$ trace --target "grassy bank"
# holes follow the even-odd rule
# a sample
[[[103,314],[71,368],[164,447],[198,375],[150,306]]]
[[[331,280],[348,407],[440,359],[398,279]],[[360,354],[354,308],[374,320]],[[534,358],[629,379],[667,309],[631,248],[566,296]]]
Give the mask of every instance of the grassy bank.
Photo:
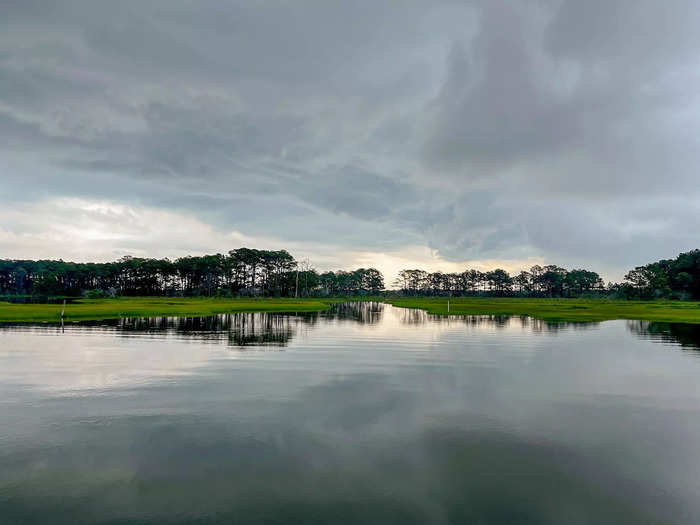
[[[222,313],[243,312],[306,312],[327,310],[334,300],[322,299],[254,298],[232,298],[228,299],[210,298],[131,297],[114,299],[81,299],[65,306],[65,321],[92,320],[126,317],[187,316],[204,316]],[[59,304],[14,304],[0,301],[0,322],[28,322],[59,321],[63,306]]]
[[[616,319],[628,319],[671,322],[700,323],[700,302],[659,301],[626,301],[571,299],[458,298],[450,298],[450,315],[525,315],[549,321],[600,321]],[[66,321],[105,319],[123,317],[186,316],[203,316],[221,313],[242,312],[303,312],[322,311],[328,309],[332,303],[351,299],[334,299],[312,298],[307,299],[265,298],[258,299],[242,298],[221,299],[215,298],[167,298],[163,297],[137,298],[83,299],[66,305],[65,316]],[[0,302],[0,322],[27,322],[60,321],[62,304],[13,304]],[[446,298],[388,298],[383,301],[396,306],[423,309],[433,314],[448,315]]]
[[[647,320],[651,321],[668,322],[700,323],[700,302],[664,301],[622,301],[599,299],[555,299],[505,298],[450,298],[450,315],[524,315],[549,321],[559,322],[570,321],[575,322],[600,321],[620,319]],[[448,315],[446,298],[397,298],[385,301],[396,306],[423,309],[433,314]]]

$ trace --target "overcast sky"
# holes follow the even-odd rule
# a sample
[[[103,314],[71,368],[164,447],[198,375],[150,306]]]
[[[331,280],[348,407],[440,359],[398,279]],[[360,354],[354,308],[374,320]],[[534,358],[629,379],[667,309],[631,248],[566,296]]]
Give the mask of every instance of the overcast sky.
[[[0,0],[0,258],[59,258],[75,260],[112,260],[124,255],[163,256],[224,252],[236,247],[285,248],[323,270],[375,265],[391,277],[401,267],[450,270],[501,266],[512,271],[538,262],[591,268],[614,280],[631,267],[700,246],[700,29],[700,2],[667,0],[397,1],[210,1],[196,0],[80,1]]]

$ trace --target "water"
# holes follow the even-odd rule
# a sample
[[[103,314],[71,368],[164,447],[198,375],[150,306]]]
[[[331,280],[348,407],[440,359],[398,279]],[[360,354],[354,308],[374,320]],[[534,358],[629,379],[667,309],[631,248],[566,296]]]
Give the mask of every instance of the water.
[[[243,314],[202,318],[139,319],[58,326],[5,326],[0,329],[0,520],[1,524],[292,523],[431,523],[510,523],[581,524],[700,523],[700,360],[698,327],[617,321],[598,324],[553,325],[525,318],[483,317],[436,319],[423,313],[376,304],[340,305],[332,313],[303,315]]]

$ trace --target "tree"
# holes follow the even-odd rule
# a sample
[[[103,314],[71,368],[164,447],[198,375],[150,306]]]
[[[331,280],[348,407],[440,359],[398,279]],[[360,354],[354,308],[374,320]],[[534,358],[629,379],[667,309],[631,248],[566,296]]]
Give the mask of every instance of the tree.
[[[526,295],[533,291],[532,282],[532,274],[528,272],[523,270],[518,275],[513,278],[514,285],[518,287],[518,292]]]
[[[568,272],[564,278],[564,285],[568,296],[579,295],[596,290],[603,290],[604,284],[599,275],[595,272],[582,269],[575,269]]]
[[[495,292],[499,295],[503,295],[509,293],[512,288],[513,281],[509,274],[504,269],[497,269],[487,273],[486,276],[491,290]]]
[[[399,274],[398,284],[399,284],[406,295],[416,295],[419,291],[423,290],[426,284],[428,276],[428,273],[422,270],[416,269],[411,270],[402,270]]]
[[[555,265],[548,265],[542,268],[536,281],[539,285],[541,290],[550,297],[563,297],[564,282],[567,272],[564,268],[559,267]]]
[[[374,268],[366,269],[362,278],[362,289],[372,294],[378,294],[384,290],[384,281],[383,276],[380,271]]]

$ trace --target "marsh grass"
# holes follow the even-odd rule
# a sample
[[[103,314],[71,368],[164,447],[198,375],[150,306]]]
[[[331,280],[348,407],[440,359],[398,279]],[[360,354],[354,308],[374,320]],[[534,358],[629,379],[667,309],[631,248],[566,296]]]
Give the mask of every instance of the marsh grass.
[[[459,297],[450,299],[450,315],[524,315],[553,322],[586,321],[594,322],[617,319],[629,319],[667,322],[700,323],[700,303],[675,301],[622,301],[599,299],[488,298]],[[355,300],[367,300],[371,298],[223,298],[130,297],[114,299],[80,299],[66,305],[64,320],[69,321],[109,319],[122,317],[201,316],[238,312],[279,312],[294,313],[323,311],[329,309],[333,303]],[[60,322],[62,304],[16,304],[0,301],[0,322]],[[373,298],[399,307],[418,308],[437,315],[447,315],[447,298]]]
[[[244,312],[310,312],[327,310],[334,300],[310,299],[263,298],[186,298],[158,297],[129,297],[113,299],[80,299],[66,305],[64,319],[68,321],[105,319],[125,317],[190,316],[205,316],[223,313]],[[62,304],[21,304],[0,302],[0,322],[58,322],[61,318]]]
[[[680,301],[634,301],[595,299],[556,299],[534,298],[484,298],[463,297],[450,299],[450,315],[523,315],[554,322],[568,322],[585,321],[595,322],[618,319],[658,321],[667,322],[700,323],[700,303]],[[425,309],[428,313],[439,315],[447,315],[447,298],[419,298],[399,298],[387,300],[390,304],[401,307]]]

